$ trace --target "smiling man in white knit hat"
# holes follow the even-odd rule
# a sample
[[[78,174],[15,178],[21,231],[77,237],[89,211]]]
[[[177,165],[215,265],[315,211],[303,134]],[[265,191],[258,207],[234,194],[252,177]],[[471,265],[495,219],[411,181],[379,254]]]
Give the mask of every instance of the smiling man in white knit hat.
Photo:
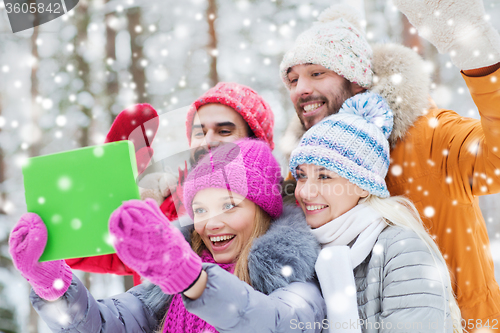
[[[311,28],[299,35],[293,47],[285,54],[280,67],[281,76],[290,93],[290,97],[305,131],[328,115],[337,113],[346,99],[367,89],[382,94],[394,112],[394,129],[389,138],[391,146],[391,165],[386,182],[391,195],[405,195],[415,203],[430,234],[434,235],[451,272],[454,289],[462,314],[470,330],[477,329],[479,321],[493,325],[500,320],[500,290],[494,276],[494,270],[485,223],[478,204],[478,196],[500,192],[499,170],[500,162],[500,35],[484,18],[484,8],[481,0],[395,0],[394,2],[424,37],[436,46],[441,53],[450,53],[452,61],[460,70],[481,115],[481,120],[465,118],[450,110],[439,109],[429,104],[430,79],[424,68],[424,62],[415,52],[400,45],[390,44],[371,47],[365,39],[359,17],[353,9],[346,5],[337,5],[325,10]]]

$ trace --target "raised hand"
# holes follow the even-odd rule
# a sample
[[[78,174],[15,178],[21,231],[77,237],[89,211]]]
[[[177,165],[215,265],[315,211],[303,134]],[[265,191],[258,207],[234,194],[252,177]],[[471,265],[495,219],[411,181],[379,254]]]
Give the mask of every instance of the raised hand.
[[[173,294],[185,291],[198,279],[202,269],[200,257],[191,249],[190,245],[179,230],[172,226],[151,198],[145,201],[131,200],[124,203],[110,216],[109,227],[111,233],[115,238],[114,244],[117,254],[124,263],[136,271],[143,277],[158,285],[166,294]]]
[[[42,220],[37,214],[31,213],[26,213],[20,219],[11,233],[9,239],[9,251],[12,257],[14,265],[21,273],[24,278],[29,282],[37,295],[46,300],[52,301],[63,295],[71,284],[72,274],[70,267],[62,260],[43,262],[37,262],[44,251],[47,240],[47,230]]]
[[[486,19],[482,0],[394,0],[394,4],[406,15],[408,19],[417,29],[420,35],[436,46],[440,53],[450,53],[452,62],[460,69],[465,70],[486,67],[500,62],[500,37],[498,33]]]
[[[158,129],[159,123],[158,115],[155,109],[150,104],[138,104],[120,112],[114,121],[105,139],[105,143],[125,140],[129,140],[133,142],[135,148],[138,173],[141,174],[147,167],[154,153],[152,148],[150,147]]]

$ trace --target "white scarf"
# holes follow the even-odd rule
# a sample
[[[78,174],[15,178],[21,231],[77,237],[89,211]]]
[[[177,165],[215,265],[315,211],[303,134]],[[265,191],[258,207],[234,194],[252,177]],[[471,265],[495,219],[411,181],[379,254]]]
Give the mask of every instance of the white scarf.
[[[322,245],[322,249],[317,260],[315,267],[327,308],[327,315],[331,332],[340,327],[343,332],[361,332],[361,326],[356,325],[359,321],[356,288],[353,271],[358,265],[362,263],[371,252],[380,233],[387,225],[381,215],[367,204],[359,204],[339,217],[318,228],[310,230]],[[356,239],[351,248],[347,245]]]

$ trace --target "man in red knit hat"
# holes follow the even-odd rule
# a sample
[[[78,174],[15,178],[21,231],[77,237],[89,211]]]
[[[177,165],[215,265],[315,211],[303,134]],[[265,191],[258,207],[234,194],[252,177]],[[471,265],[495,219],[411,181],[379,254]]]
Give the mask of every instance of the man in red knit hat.
[[[209,149],[225,142],[233,142],[245,137],[254,137],[266,142],[272,150],[274,146],[273,138],[274,116],[272,110],[265,100],[249,87],[234,83],[220,82],[197,99],[189,108],[186,121],[187,136],[191,151],[191,164],[195,163],[207,153]],[[153,151],[150,146],[158,127],[158,120],[156,112],[153,108],[155,116],[151,116],[149,108],[145,108],[143,104],[132,109],[123,111],[116,119],[107,137],[106,142],[131,139],[136,147],[136,155],[139,173],[143,171],[150,161]],[[187,168],[180,172],[174,192],[169,190],[174,178],[171,174],[159,173],[153,173],[144,177],[140,184],[149,183],[148,189],[141,189],[141,199],[152,198],[156,200],[165,216],[172,222],[184,214],[185,210],[180,199],[183,195],[182,185],[187,173]],[[74,269],[97,273],[110,273],[120,275],[134,275],[134,286],[141,282],[140,277],[137,273],[123,264],[116,254],[111,254],[93,257],[72,259],[65,261]],[[138,133],[136,138],[129,138],[130,133]],[[144,131],[134,130],[141,125]],[[146,128],[150,130],[146,136]],[[144,137],[140,137],[140,133],[144,133]]]
[[[225,142],[232,142],[245,137],[254,137],[266,142],[272,150],[274,146],[273,137],[274,115],[270,107],[254,90],[241,84],[220,82],[197,99],[189,108],[186,121],[186,132],[191,152],[190,161],[192,166],[209,151],[207,150]],[[182,195],[182,183],[187,174],[187,169],[178,173],[180,178],[176,179],[170,173],[155,173],[147,175],[141,181],[140,185],[147,188],[141,190],[141,199],[152,198],[159,204],[160,208],[169,220],[174,221],[185,212],[181,201]],[[173,179],[178,184],[174,191],[170,191]]]

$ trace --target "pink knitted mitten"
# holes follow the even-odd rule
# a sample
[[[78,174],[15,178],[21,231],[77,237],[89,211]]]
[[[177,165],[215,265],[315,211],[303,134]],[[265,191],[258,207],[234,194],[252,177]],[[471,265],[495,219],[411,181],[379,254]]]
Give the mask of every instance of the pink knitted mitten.
[[[69,266],[62,260],[58,260],[39,263],[38,261],[44,250],[47,240],[47,232],[46,227],[41,219],[37,214],[31,213],[26,213],[21,218],[16,225],[10,235],[9,240],[9,250],[15,266],[28,281],[37,295],[46,300],[52,301],[63,295],[70,286],[72,278],[72,272]]]
[[[160,210],[154,200],[148,198],[146,201],[132,200],[123,203],[111,216],[109,222],[109,228],[112,235],[116,238],[114,246],[120,259],[128,266],[136,271],[142,276],[160,287],[166,294],[174,294],[184,291],[194,283],[200,275],[202,267],[200,257],[191,249],[190,245],[179,230],[172,226]]]

